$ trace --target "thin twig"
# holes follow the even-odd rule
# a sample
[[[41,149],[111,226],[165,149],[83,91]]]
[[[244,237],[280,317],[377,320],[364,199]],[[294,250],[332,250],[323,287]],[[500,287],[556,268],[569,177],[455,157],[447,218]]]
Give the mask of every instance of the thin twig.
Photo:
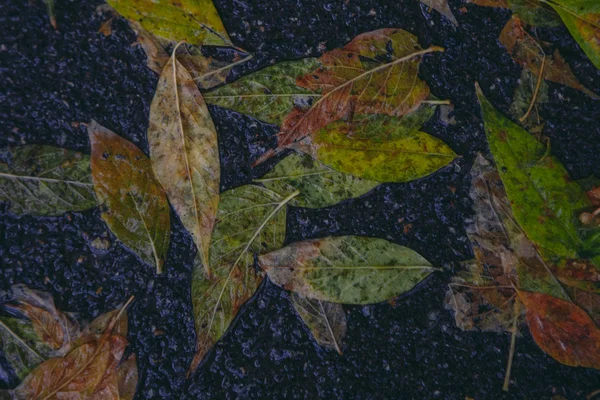
[[[509,352],[509,356],[507,364],[505,377],[503,387],[503,391],[508,392],[509,390],[511,370],[515,351],[516,343],[516,337],[517,333],[518,321],[520,311],[519,300],[517,296],[514,305],[514,316],[512,329],[510,349]]]

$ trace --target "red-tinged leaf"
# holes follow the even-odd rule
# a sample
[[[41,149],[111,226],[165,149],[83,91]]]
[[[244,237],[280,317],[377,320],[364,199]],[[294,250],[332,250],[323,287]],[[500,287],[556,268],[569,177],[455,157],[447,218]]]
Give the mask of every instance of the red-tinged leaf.
[[[116,369],[119,398],[121,400],[132,400],[135,394],[136,389],[139,377],[138,372],[136,355],[133,354]]]
[[[561,363],[566,365],[600,369],[600,329],[585,311],[573,303],[540,293],[520,291],[518,295],[526,309],[526,320],[534,340],[543,351]]]

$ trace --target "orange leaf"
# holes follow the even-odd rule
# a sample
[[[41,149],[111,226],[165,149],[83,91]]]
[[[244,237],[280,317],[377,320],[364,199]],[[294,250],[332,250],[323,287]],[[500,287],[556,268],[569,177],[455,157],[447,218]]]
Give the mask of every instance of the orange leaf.
[[[586,312],[576,305],[564,300],[540,293],[520,291],[518,294],[526,309],[526,320],[534,340],[542,350],[561,363],[570,366],[577,366],[600,369],[600,330]]]

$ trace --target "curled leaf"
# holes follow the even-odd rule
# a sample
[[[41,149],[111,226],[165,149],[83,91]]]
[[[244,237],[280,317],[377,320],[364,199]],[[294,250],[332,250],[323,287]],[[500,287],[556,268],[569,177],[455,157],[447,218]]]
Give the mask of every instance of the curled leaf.
[[[195,243],[206,271],[210,271],[208,253],[219,200],[220,168],[216,130],[202,96],[188,71],[173,56],[164,68],[159,79],[156,92],[150,108],[149,127],[147,132],[152,166],[157,179],[162,185],[185,228],[190,232]]]
[[[382,182],[404,182],[420,178],[428,175],[447,165],[457,157],[453,150],[442,141],[426,133],[419,131],[405,131],[395,128],[402,125],[394,118],[387,117],[381,117],[368,120],[368,126],[361,129],[373,132],[383,125],[383,129],[379,129],[380,134],[374,137],[366,139],[353,136],[349,130],[350,126],[343,122],[336,122],[329,125],[294,146],[333,169],[350,174],[356,177]],[[387,118],[386,122],[379,121],[382,118]],[[368,129],[372,124],[375,129]]]
[[[96,201],[93,188],[89,163],[89,157],[79,152],[49,146],[35,145],[28,145],[5,149],[5,153],[8,163],[0,162],[0,201],[9,201],[13,212],[43,215],[56,215],[69,211],[81,211],[96,206]]]
[[[139,22],[146,30],[158,36],[175,41],[186,41],[195,45],[230,45],[231,42],[215,7],[211,0],[181,0],[177,1],[167,0],[108,0],[109,4],[118,12],[126,18]]]
[[[276,193],[292,192],[297,190],[301,193],[291,201],[290,205],[313,208],[326,207],[347,199],[360,196],[368,192],[380,183],[378,182],[359,178],[333,170],[309,156],[292,153],[277,164],[273,170],[260,179],[255,180]]]
[[[156,266],[157,273],[161,273],[168,249],[170,237],[170,213],[166,195],[154,176],[150,162],[147,156],[133,144],[93,121],[88,128],[92,150],[92,173],[96,195],[105,208],[102,217],[118,239],[140,256],[143,261]]]
[[[347,304],[365,304],[381,302],[399,295],[411,289],[435,270],[429,262],[411,249],[380,239],[352,236],[343,236],[297,242],[275,251],[259,256],[259,265],[267,274],[273,283],[307,298]]]
[[[526,320],[534,340],[542,350],[561,363],[566,365],[600,369],[600,330],[584,310],[572,303],[545,294],[521,291],[518,294],[526,309]]]
[[[339,354],[343,354],[341,348],[343,339],[346,333],[347,325],[344,310],[341,304],[327,302],[316,299],[311,299],[300,296],[296,293],[292,293],[290,298],[295,310],[310,330],[317,343],[323,347],[335,349]]]
[[[341,49],[336,49],[323,54],[319,59],[321,66],[315,70],[297,79],[297,85],[322,95],[308,108],[296,107],[283,121],[278,138],[278,151],[287,147],[333,122],[344,119],[352,120],[353,115],[370,114],[380,114],[399,117],[407,114],[416,109],[429,94],[429,86],[418,78],[418,70],[423,54],[444,50],[435,46],[422,50],[415,36],[403,30],[389,28],[361,34]],[[258,162],[261,162],[273,155],[275,150],[264,155]]]

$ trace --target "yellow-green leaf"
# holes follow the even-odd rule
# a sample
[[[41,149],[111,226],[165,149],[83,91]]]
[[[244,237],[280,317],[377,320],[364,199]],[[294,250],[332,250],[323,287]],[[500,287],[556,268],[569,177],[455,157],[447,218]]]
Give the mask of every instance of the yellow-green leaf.
[[[153,174],[150,161],[146,155],[133,144],[93,121],[88,128],[92,150],[91,166],[94,185],[97,197],[103,208],[102,217],[116,237],[139,256],[143,261],[156,266],[157,273],[161,273],[169,245],[170,235],[170,211],[165,193]]]
[[[216,130],[202,96],[188,71],[172,56],[161,73],[154,98],[151,105],[147,135],[150,149],[150,156],[154,173],[166,192],[172,205],[184,226],[191,234],[200,254],[202,263],[208,272],[210,270],[208,257],[209,247],[219,200],[220,168],[217,135]]]
[[[211,0],[108,0],[109,4],[118,12],[126,18],[139,22],[146,30],[158,36],[179,42],[184,40],[194,45],[229,45],[231,42],[215,7]]]

